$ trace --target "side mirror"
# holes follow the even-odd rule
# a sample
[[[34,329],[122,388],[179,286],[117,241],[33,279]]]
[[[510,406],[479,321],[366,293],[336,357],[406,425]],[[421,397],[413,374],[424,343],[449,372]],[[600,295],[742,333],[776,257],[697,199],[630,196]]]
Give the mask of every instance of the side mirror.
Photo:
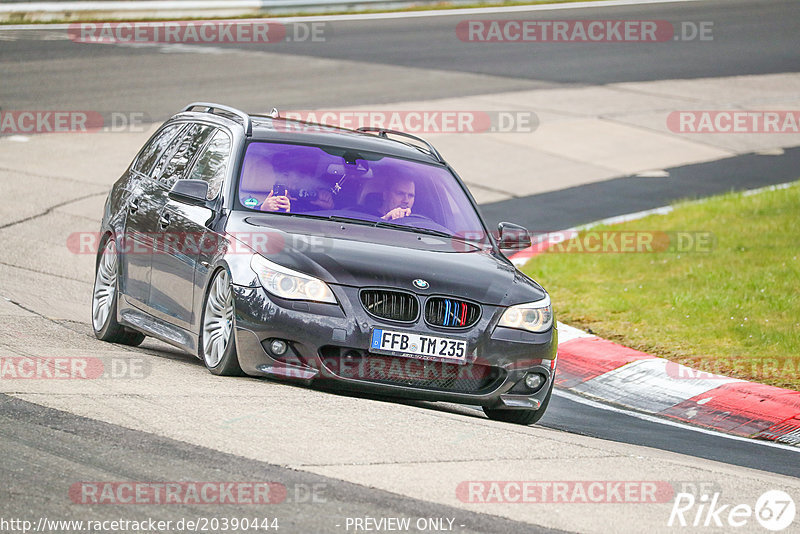
[[[177,180],[171,189],[168,194],[169,198],[184,203],[192,205],[205,205],[208,191],[208,184],[205,180],[189,179]]]
[[[530,234],[524,227],[508,222],[502,222],[498,224],[499,248],[506,250],[519,250],[527,248],[532,245]]]

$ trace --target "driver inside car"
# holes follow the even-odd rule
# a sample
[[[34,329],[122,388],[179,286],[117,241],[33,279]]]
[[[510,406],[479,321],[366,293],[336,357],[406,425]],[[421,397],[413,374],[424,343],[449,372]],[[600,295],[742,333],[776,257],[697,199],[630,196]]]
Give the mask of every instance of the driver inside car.
[[[376,191],[367,192],[359,204],[350,209],[375,216],[385,220],[393,220],[410,216],[415,200],[415,181],[407,176],[394,176],[387,179],[382,192]]]
[[[415,200],[415,182],[409,178],[399,177],[391,180],[383,194],[383,203],[380,209],[379,214],[383,220],[392,220],[406,217],[411,215],[411,209]]]

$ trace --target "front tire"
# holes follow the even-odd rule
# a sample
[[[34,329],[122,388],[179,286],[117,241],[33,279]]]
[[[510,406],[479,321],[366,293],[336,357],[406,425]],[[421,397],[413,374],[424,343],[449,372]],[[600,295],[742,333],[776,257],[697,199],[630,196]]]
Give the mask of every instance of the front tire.
[[[143,342],[146,336],[139,332],[127,329],[117,322],[118,277],[118,269],[117,252],[115,240],[110,236],[102,243],[101,252],[96,263],[96,273],[92,303],[92,325],[95,336],[100,340],[133,346],[137,346]]]
[[[552,394],[554,383],[553,381],[544,400],[539,409],[535,410],[515,409],[491,409],[483,406],[483,410],[489,419],[502,422],[525,425],[531,425],[537,423],[544,415],[550,400]]]
[[[215,274],[210,286],[204,303],[199,343],[199,354],[209,371],[215,375],[228,376],[244,376],[238,361],[235,341],[233,337],[233,318],[234,310],[232,289],[228,273],[225,269],[221,269]]]

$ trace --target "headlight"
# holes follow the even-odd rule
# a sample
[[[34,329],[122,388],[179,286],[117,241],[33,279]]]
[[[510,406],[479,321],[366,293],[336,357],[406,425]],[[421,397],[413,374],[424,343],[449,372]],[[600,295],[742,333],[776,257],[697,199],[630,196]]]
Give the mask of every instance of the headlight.
[[[553,311],[549,296],[545,296],[545,298],[539,301],[512,306],[507,309],[502,316],[498,325],[499,326],[530,331],[539,333],[544,332],[551,328],[553,321]]]
[[[316,301],[336,304],[336,298],[326,283],[318,279],[276,264],[255,253],[251,260],[251,267],[257,275],[260,282],[264,289],[276,296],[287,299]]]

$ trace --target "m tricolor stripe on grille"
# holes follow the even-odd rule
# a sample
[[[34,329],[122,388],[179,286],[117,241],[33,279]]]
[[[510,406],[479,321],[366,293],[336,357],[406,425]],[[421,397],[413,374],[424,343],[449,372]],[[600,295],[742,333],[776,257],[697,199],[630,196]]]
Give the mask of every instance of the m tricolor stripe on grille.
[[[432,325],[445,327],[460,328],[468,327],[474,325],[480,317],[480,307],[472,303],[455,299],[439,297],[432,297],[427,301],[425,315],[426,322]]]

